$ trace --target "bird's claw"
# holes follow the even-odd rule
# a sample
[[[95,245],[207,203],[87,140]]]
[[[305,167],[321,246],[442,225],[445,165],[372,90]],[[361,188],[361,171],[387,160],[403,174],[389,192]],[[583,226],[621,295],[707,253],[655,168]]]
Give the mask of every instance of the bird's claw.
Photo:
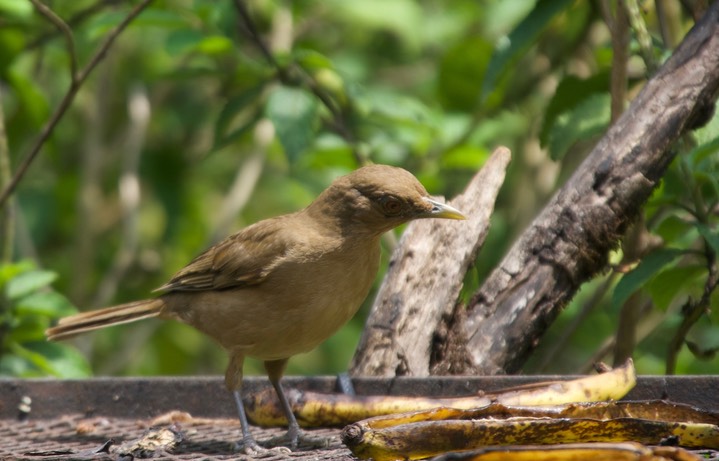
[[[292,452],[287,446],[275,446],[267,448],[260,446],[256,441],[252,440],[250,441],[241,441],[235,444],[235,451],[243,453],[252,458],[260,459],[274,456],[280,454],[288,454]]]

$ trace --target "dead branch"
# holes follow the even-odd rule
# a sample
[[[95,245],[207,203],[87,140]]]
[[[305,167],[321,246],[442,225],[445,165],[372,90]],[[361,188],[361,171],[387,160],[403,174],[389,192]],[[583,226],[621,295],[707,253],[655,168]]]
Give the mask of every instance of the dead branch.
[[[583,283],[605,268],[609,251],[616,246],[628,225],[638,217],[642,206],[658,183],[676,154],[672,145],[685,132],[703,124],[712,112],[719,87],[719,3],[715,2],[687,35],[671,57],[649,81],[624,114],[609,130],[570,179],[523,234],[466,307],[455,311],[448,338],[437,350],[440,359],[433,371],[437,373],[475,373],[494,374],[518,371],[545,331]]]

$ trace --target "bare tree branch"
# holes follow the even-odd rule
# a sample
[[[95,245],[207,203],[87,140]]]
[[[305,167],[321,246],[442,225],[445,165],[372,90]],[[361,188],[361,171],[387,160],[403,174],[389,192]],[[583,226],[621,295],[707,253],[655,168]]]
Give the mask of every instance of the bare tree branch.
[[[78,65],[74,36],[70,27],[46,5],[38,0],[30,0],[36,9],[50,22],[57,28],[64,37],[67,43],[66,45],[70,61],[70,73],[71,81],[75,81],[77,75]]]
[[[4,189],[0,195],[0,207],[4,204],[20,182],[61,119],[72,103],[77,93],[89,75],[106,55],[117,38],[127,27],[153,0],[141,0],[128,14],[106,37],[85,67],[75,74],[66,93],[28,152],[20,163],[11,181]]]
[[[69,18],[65,22],[71,29],[81,24],[86,20],[103,9],[116,4],[120,4],[123,0],[98,0],[97,2],[79,11]],[[25,50],[31,50],[43,45],[55,37],[58,33],[58,31],[50,31],[50,32],[42,34],[26,45]]]
[[[642,205],[650,195],[675,156],[674,143],[686,132],[705,122],[719,91],[719,3],[714,2],[703,17],[687,35],[672,56],[648,82],[623,115],[608,131],[566,184],[562,187],[489,277],[465,310],[456,310],[447,343],[441,345],[445,355],[440,373],[480,373],[493,374],[517,371],[555,318],[584,282],[606,267],[608,251],[617,245],[620,237],[640,213]]]
[[[627,63],[629,56],[628,52],[629,42],[629,26],[626,11],[623,5],[623,1],[619,0],[615,14],[612,13],[608,0],[602,0],[600,3],[602,14],[611,34],[612,52],[611,81],[611,121],[615,122],[624,111],[627,89]]]

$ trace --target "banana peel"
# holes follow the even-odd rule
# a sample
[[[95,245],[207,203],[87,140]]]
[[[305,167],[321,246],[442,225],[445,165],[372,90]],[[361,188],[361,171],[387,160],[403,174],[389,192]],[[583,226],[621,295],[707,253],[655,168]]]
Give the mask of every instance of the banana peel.
[[[436,457],[432,461],[585,461],[589,460],[594,461],[701,461],[701,457],[693,453],[678,447],[648,447],[634,442],[612,443],[598,443],[588,443],[553,445],[535,445],[504,447],[489,447],[462,453],[453,453]]]
[[[572,380],[542,383],[497,393],[451,398],[437,398],[398,396],[352,396],[340,394],[327,394],[290,390],[286,394],[299,423],[304,427],[336,427],[373,417],[424,411],[438,419],[452,417],[450,409],[465,410],[486,407],[494,403],[519,406],[542,406],[557,405],[575,402],[593,402],[620,399],[636,385],[636,373],[631,359],[625,365],[604,373]],[[245,396],[245,406],[249,419],[256,425],[268,427],[286,425],[287,421],[276,397],[270,388],[264,391]],[[401,416],[396,424],[404,423],[406,416]],[[440,414],[436,414],[435,409],[442,407]]]
[[[423,421],[434,421],[467,419],[504,419],[524,417],[529,418],[572,418],[605,420],[621,418],[630,418],[663,421],[680,421],[690,423],[701,423],[719,426],[719,414],[701,410],[692,406],[663,400],[646,400],[644,401],[627,401],[581,402],[549,406],[529,406],[507,405],[496,402],[483,407],[466,410],[442,407],[407,413],[378,416],[366,419],[360,422],[364,429],[378,429]]]
[[[634,418],[619,418],[606,420],[571,418],[515,418],[503,420],[486,419],[478,420],[457,420],[423,421],[376,429],[372,429],[362,422],[346,426],[342,432],[342,440],[357,458],[381,461],[422,459],[448,452],[471,450],[489,446],[520,445],[535,445],[598,442],[615,442],[632,441],[644,444],[658,444],[670,438],[685,447],[719,448],[719,427],[713,424],[657,421]]]

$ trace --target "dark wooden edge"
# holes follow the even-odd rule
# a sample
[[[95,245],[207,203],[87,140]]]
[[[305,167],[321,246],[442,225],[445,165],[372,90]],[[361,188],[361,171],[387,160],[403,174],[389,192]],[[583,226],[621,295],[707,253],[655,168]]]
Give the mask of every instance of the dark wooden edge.
[[[28,419],[48,419],[70,414],[83,414],[89,417],[98,416],[137,418],[149,418],[174,410],[186,411],[197,417],[235,418],[235,407],[230,395],[224,388],[222,379],[218,377],[159,377],[155,378],[98,378],[78,380],[32,379],[0,379],[0,419],[14,419],[20,417],[22,405],[29,405]],[[466,395],[482,390],[494,391],[514,386],[543,381],[572,379],[572,376],[485,376],[481,377],[379,378],[354,378],[353,383],[358,394],[449,396]],[[719,376],[642,376],[626,399],[665,399],[688,404],[707,410],[719,412]],[[337,386],[335,377],[288,377],[283,381],[286,386],[321,392],[336,392]],[[266,378],[250,377],[245,380],[245,389],[250,392],[270,386]]]

